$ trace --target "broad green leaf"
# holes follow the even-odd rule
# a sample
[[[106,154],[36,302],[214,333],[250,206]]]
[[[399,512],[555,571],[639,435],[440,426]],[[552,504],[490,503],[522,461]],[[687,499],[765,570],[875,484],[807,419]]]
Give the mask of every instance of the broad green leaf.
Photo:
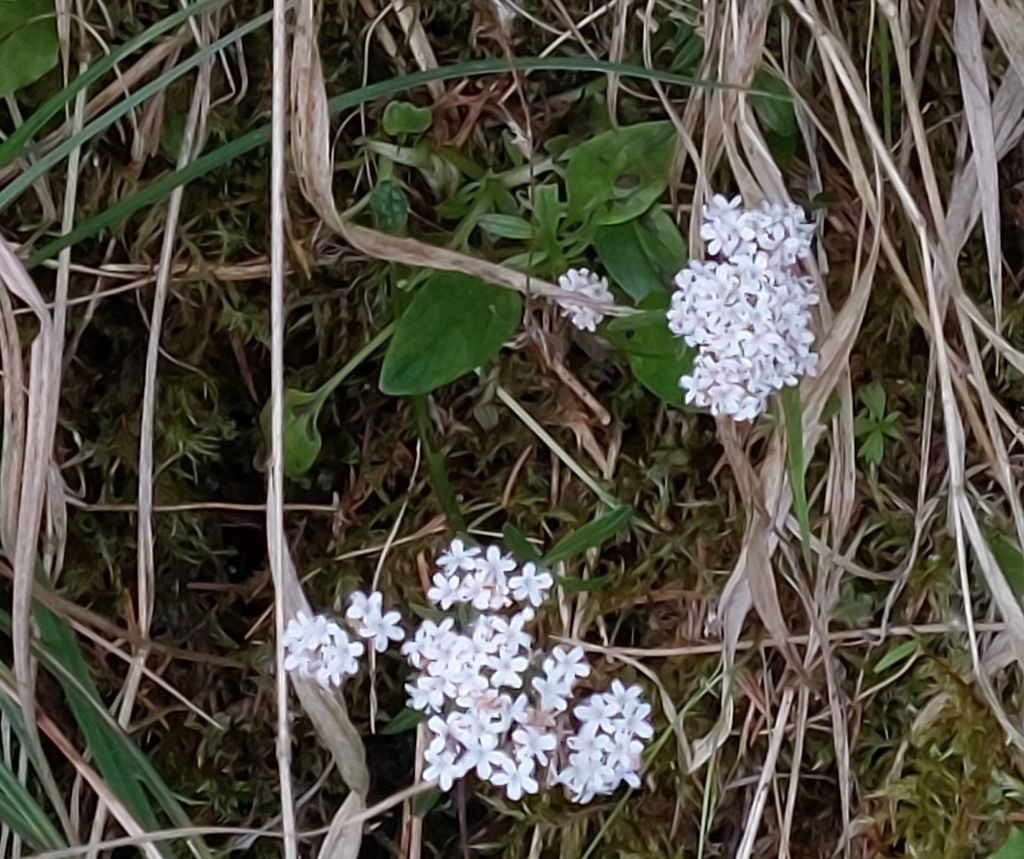
[[[636,302],[642,302],[649,294],[665,292],[675,274],[684,264],[687,256],[685,244],[670,216],[656,205],[638,218],[624,223],[602,226],[596,230],[593,243],[601,262],[612,279]]]
[[[374,225],[380,230],[395,235],[405,234],[407,226],[410,206],[407,195],[401,184],[393,179],[381,179],[371,191],[369,204]]]
[[[921,646],[917,640],[909,640],[894,647],[876,662],[874,669],[874,673],[881,673],[896,665],[901,663],[920,652]]]
[[[525,240],[533,237],[533,226],[526,220],[518,216],[493,213],[481,215],[477,223],[485,231],[500,238],[520,240]]]
[[[636,227],[636,220],[624,223],[602,226],[597,229],[592,243],[602,265],[610,278],[635,302],[639,302],[661,286],[656,270],[649,261],[641,245]]]
[[[382,120],[382,125],[385,133],[393,137],[406,134],[420,134],[429,129],[432,122],[432,113],[429,108],[419,107],[405,101],[397,100],[389,103],[385,108]]]
[[[765,129],[782,138],[791,138],[796,135],[798,129],[791,95],[787,84],[773,73],[762,69],[755,76],[752,82],[750,100],[759,121]]]
[[[570,156],[565,173],[570,218],[580,221],[592,215],[599,224],[613,224],[631,220],[646,211],[666,190],[676,142],[676,132],[671,122],[642,123],[602,133],[575,148]]]
[[[395,716],[382,730],[382,734],[397,734],[406,732],[414,728],[426,719],[426,713],[416,710],[412,708],[406,707]]]
[[[560,540],[542,559],[544,564],[550,565],[580,554],[593,547],[598,546],[618,533],[631,522],[635,513],[631,507],[623,505],[581,527]]]
[[[420,288],[400,318],[383,363],[379,385],[382,392],[393,395],[406,395],[427,393],[472,371],[497,353],[518,327],[522,312],[522,303],[518,293],[463,274],[440,272],[430,276]]]
[[[633,375],[645,388],[665,402],[677,408],[686,408],[685,396],[679,385],[679,378],[690,371],[695,353],[683,340],[672,333],[668,328],[664,309],[657,308],[636,316],[615,320],[601,331],[611,344],[625,354]],[[668,300],[666,295],[661,301]]]
[[[52,0],[0,0],[0,96],[8,95],[36,81],[58,64],[59,46]]]
[[[645,256],[656,272],[661,283],[666,287],[670,284],[675,275],[686,263],[688,256],[686,244],[676,224],[668,213],[660,205],[655,205],[634,222],[639,240]]]
[[[1003,846],[991,856],[991,859],[1024,859],[1024,832],[1017,828],[1013,828]]]
[[[288,477],[295,478],[304,474],[312,467],[320,453],[322,441],[317,425],[320,410],[323,405],[324,399],[321,391],[309,392],[288,388],[284,395],[283,435],[284,449],[284,471]],[[260,426],[269,447],[271,435],[270,431],[271,405],[269,399],[260,416]]]

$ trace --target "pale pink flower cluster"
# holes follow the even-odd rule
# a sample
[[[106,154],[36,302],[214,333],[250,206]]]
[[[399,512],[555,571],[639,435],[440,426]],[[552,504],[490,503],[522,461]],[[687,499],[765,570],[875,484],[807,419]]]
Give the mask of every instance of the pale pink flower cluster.
[[[563,316],[568,317],[573,325],[578,329],[594,332],[605,316],[601,309],[611,309],[614,305],[614,300],[606,278],[586,268],[572,268],[558,278],[558,284],[563,294],[556,299]],[[572,299],[574,295],[580,295],[590,300],[585,304]]]
[[[610,692],[591,695],[584,704],[571,709],[576,686],[592,672],[581,648],[556,647],[546,654],[535,648],[530,626],[554,582],[550,574],[531,563],[521,565],[494,545],[482,550],[455,539],[437,561],[438,570],[427,596],[443,610],[462,603],[478,610],[476,616],[458,625],[451,615],[438,621],[426,619],[401,651],[418,674],[407,686],[410,707],[426,712],[431,739],[425,754],[424,778],[447,792],[455,781],[471,773],[497,787],[512,801],[561,783],[574,800],[585,803],[598,794],[610,793],[621,783],[637,784],[643,742],[651,737],[650,707],[643,702],[640,687],[626,687],[617,681]]]
[[[813,227],[799,206],[764,203],[753,209],[743,208],[740,196],[729,199],[718,194],[703,209],[702,235],[709,259],[705,261],[692,260],[675,278],[677,288],[667,315],[670,329],[698,351],[691,372],[679,378],[688,402],[736,420],[752,420],[765,410],[770,394],[816,371],[818,355],[812,350],[811,309],[819,300],[811,279],[799,273],[798,262],[810,254]]]
[[[313,679],[326,690],[339,689],[347,677],[356,674],[359,669],[359,661],[366,649],[360,638],[366,641],[378,652],[384,652],[392,642],[402,641],[404,633],[399,625],[401,617],[398,611],[383,611],[383,595],[378,591],[368,595],[357,591],[350,595],[346,618],[349,630],[322,614],[310,616],[301,610],[288,623],[283,640],[285,653],[284,668],[304,679]]]

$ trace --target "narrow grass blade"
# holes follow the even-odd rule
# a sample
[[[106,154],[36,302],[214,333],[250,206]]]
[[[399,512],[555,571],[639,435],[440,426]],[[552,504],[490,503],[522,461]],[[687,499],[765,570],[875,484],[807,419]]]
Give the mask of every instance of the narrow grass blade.
[[[87,124],[78,132],[41,157],[22,172],[0,191],[0,211],[4,210],[37,180],[72,151],[103,131],[131,110],[158,93],[163,92],[175,81],[212,58],[218,53],[268,23],[272,14],[268,12],[249,21],[195,53],[140,88]]]
[[[29,266],[34,266],[53,258],[65,247],[70,246],[114,224],[123,222],[135,212],[153,206],[175,188],[207,174],[269,142],[270,126],[266,125],[254,130],[200,157],[183,169],[169,173],[80,224],[77,228],[43,246],[30,257]],[[394,78],[359,88],[335,97],[329,101],[329,109],[333,115],[377,99],[390,97],[433,82],[475,76],[508,72],[511,68],[507,61],[490,59],[458,63]],[[558,57],[518,59],[514,67],[519,71],[570,71],[612,74],[669,85],[708,88],[737,88],[707,79],[689,77],[627,64],[612,63],[589,57],[559,58]],[[766,97],[777,97],[769,92]]]
[[[600,545],[623,529],[633,518],[634,512],[631,507],[623,505],[581,527],[558,542],[542,559],[543,564],[550,565],[580,554],[591,548]]]
[[[787,474],[793,498],[793,510],[799,524],[803,556],[808,572],[811,568],[811,537],[810,514],[805,481],[806,466],[803,447],[802,406],[799,388],[795,386],[783,389],[782,397],[785,419],[787,450]]]
[[[55,826],[24,785],[20,783],[12,770],[4,763],[0,761],[0,822],[10,827],[24,842],[35,850],[58,849],[66,845]]]
[[[131,741],[102,705],[98,690],[72,630],[59,616],[37,603],[34,609],[34,617],[40,633],[40,645],[37,654],[41,664],[56,678],[64,693],[69,707],[103,778],[140,823],[150,830],[158,828],[156,812],[150,800],[152,798],[175,826],[187,828],[193,826],[174,794],[147,758]],[[200,840],[192,840],[189,845],[195,855],[208,858],[211,854]],[[0,627],[9,633],[11,622],[9,613],[0,612]],[[164,847],[166,855],[175,855],[171,847]]]
[[[13,132],[0,146],[0,169],[22,155],[36,133],[44,127],[48,121],[74,100],[78,93],[100,79],[123,59],[184,22],[189,18],[209,11],[227,2],[227,0],[200,0],[157,22],[101,58],[46,101]]]
[[[425,462],[436,495],[450,527],[454,531],[463,533],[466,529],[466,524],[444,463],[443,456],[434,449],[431,438],[431,432],[426,395],[419,395],[408,398],[412,407],[417,433],[423,448]]]

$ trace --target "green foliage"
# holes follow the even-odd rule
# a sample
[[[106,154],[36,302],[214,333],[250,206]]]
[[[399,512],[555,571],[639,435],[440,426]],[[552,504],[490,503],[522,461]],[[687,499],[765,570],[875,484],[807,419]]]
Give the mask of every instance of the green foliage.
[[[687,256],[685,244],[673,220],[656,204],[641,217],[627,222],[604,226],[597,229],[594,238],[594,247],[602,264],[613,281],[636,302],[643,302],[649,295],[664,292],[670,285],[673,277],[685,263]]]
[[[393,179],[381,179],[375,186],[370,195],[370,207],[374,225],[378,229],[394,235],[401,235],[406,233],[409,214],[409,199],[400,183]]]
[[[668,329],[664,309],[659,308],[642,314],[613,320],[604,327],[602,332],[609,342],[625,354],[634,377],[648,390],[660,399],[677,408],[686,408],[684,394],[679,385],[679,379],[691,369],[694,356],[693,350]],[[667,293],[657,302],[667,308]]]
[[[395,137],[420,134],[429,129],[432,122],[432,113],[429,108],[419,107],[408,102],[399,100],[390,102],[385,109],[382,119],[382,126],[386,134]]]
[[[638,124],[602,133],[575,148],[570,154],[565,173],[565,180],[568,193],[568,215],[579,222],[589,217],[603,225],[621,223],[637,217],[650,208],[667,189],[671,163],[675,152],[676,132],[671,122],[659,121]]]
[[[381,370],[380,389],[387,394],[402,395],[427,393],[472,371],[498,352],[515,331],[522,315],[522,303],[518,294],[465,275],[449,273],[435,273],[421,286],[400,318]]]
[[[787,461],[787,475],[792,495],[793,509],[799,524],[803,555],[808,572],[811,568],[811,537],[810,514],[805,481],[806,467],[803,436],[802,405],[799,388],[794,386],[785,388],[782,392],[782,399],[785,422]]]
[[[899,414],[895,412],[890,413],[886,411],[886,393],[879,383],[872,383],[861,390],[859,397],[864,408],[855,416],[854,430],[855,435],[860,441],[857,454],[873,467],[878,467],[883,459],[886,439],[900,440],[903,436],[899,426]]]
[[[600,545],[618,533],[633,520],[635,513],[631,507],[623,505],[582,526],[564,537],[542,557],[542,561],[546,566],[580,555],[589,549]]]
[[[284,392],[283,415],[283,465],[285,474],[291,478],[301,477],[312,467],[320,453],[322,445],[322,438],[317,425],[320,412],[324,404],[324,399],[319,391],[309,392],[288,388]],[[260,414],[260,425],[265,439],[270,440],[271,404],[269,400]]]
[[[8,95],[36,81],[57,65],[59,53],[59,45],[54,14],[54,7],[50,0],[0,0],[0,96]]]
[[[1024,859],[1024,833],[1019,829],[1013,828],[1003,845],[996,852],[991,855],[991,859]]]

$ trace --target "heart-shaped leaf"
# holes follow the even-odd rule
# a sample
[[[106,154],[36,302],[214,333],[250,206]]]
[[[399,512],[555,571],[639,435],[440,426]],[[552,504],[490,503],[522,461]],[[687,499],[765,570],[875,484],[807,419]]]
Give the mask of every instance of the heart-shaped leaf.
[[[407,395],[427,393],[472,371],[498,352],[516,330],[522,314],[522,302],[517,293],[462,274],[440,272],[429,277],[420,288],[400,318],[383,362],[379,384],[382,392],[393,395]]]
[[[676,131],[670,122],[649,122],[607,131],[576,147],[568,161],[565,177],[568,195],[568,211],[571,218],[581,221],[592,213],[599,224],[616,224],[636,218],[648,209],[666,190],[676,142]]]
[[[322,439],[317,426],[318,417],[323,404],[323,395],[319,392],[307,392],[290,388],[285,390],[283,425],[284,459],[284,472],[290,478],[298,478],[310,470],[319,455],[322,445]],[[264,437],[270,444],[270,401],[261,412],[260,422]]]

